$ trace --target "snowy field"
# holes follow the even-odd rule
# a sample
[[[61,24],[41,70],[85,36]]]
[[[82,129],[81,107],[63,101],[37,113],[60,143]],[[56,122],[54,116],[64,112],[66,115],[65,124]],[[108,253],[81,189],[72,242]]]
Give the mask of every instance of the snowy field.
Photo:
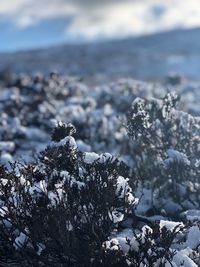
[[[121,41],[89,45],[66,46],[11,54],[2,54],[0,68],[9,70],[0,74],[0,160],[4,167],[0,166],[0,265],[5,266],[46,266],[85,266],[188,267],[200,267],[200,90],[199,74],[200,68],[200,54],[198,45],[200,29],[176,31]],[[63,74],[48,72],[55,68]]]

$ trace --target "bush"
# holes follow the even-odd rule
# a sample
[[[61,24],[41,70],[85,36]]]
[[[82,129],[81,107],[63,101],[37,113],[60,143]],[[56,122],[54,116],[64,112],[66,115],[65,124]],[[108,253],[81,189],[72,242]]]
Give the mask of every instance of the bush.
[[[150,186],[156,194],[160,196],[160,200],[167,197],[173,198],[174,202],[182,203],[185,199],[190,200],[191,195],[195,198],[191,201],[195,201],[197,206],[199,202],[197,195],[199,192],[199,187],[195,188],[195,185],[198,181],[200,173],[199,165],[200,149],[200,137],[199,118],[177,110],[175,109],[178,99],[177,95],[173,94],[168,94],[162,99],[152,99],[148,100],[139,98],[135,99],[128,117],[128,130],[129,136],[133,139],[134,145],[132,154],[134,155],[134,172],[146,186]],[[191,188],[192,181],[194,188]]]
[[[112,230],[116,228],[118,223],[126,218],[136,201],[128,184],[127,178],[122,177],[122,174],[128,176],[129,170],[127,166],[122,162],[108,154],[98,155],[94,153],[83,153],[78,150],[74,139],[71,135],[75,130],[73,126],[59,123],[52,135],[52,143],[41,154],[39,162],[21,166],[17,164],[13,165],[12,171],[8,171],[2,166],[1,171],[0,191],[1,197],[1,232],[3,236],[2,242],[7,242],[13,258],[20,264],[27,266],[92,266],[93,260],[101,250],[102,244],[108,237]]]

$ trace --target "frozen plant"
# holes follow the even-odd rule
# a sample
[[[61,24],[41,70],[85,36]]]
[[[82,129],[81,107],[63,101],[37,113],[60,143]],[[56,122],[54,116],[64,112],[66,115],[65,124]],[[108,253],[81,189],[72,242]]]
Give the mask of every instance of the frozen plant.
[[[96,258],[101,251],[103,242],[106,241],[111,232],[118,227],[119,222],[125,219],[131,211],[137,200],[134,196],[128,182],[129,168],[122,162],[108,154],[95,156],[91,152],[90,161],[86,160],[89,155],[79,151],[72,135],[75,131],[74,125],[68,124],[58,123],[52,134],[53,139],[49,146],[42,152],[38,161],[34,163],[21,165],[14,164],[13,169],[9,171],[2,167],[0,174],[0,186],[1,212],[0,221],[1,233],[3,237],[0,242],[6,242],[10,250],[6,251],[0,246],[0,258],[3,262],[4,257],[10,257],[7,253],[11,253],[13,259],[24,266],[92,266],[93,258]]]

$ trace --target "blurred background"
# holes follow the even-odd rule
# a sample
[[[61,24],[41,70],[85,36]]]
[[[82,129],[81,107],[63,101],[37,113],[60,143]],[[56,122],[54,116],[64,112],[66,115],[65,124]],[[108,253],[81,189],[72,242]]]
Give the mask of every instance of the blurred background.
[[[145,80],[159,80],[168,75],[173,74],[183,75],[189,79],[199,80],[200,64],[200,4],[199,0],[184,1],[180,0],[74,0],[42,0],[38,1],[32,0],[0,0],[0,70],[12,70],[18,72],[34,72],[39,71],[46,72],[53,69],[70,75],[81,76],[87,81],[102,82],[117,78],[128,77]]]

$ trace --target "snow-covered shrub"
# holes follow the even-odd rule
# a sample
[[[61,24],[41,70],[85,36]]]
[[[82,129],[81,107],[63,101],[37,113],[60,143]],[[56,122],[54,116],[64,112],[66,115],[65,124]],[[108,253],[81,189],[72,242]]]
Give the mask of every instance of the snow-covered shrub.
[[[174,222],[162,220],[153,224],[143,226],[139,229],[126,231],[117,234],[108,241],[104,242],[103,246],[106,259],[109,262],[110,266],[121,266],[144,267],[166,267],[170,266],[177,267],[185,266],[192,267],[197,267],[199,263],[199,253],[198,248],[200,243],[199,236],[199,226],[197,225],[193,226],[185,225],[179,222]]]
[[[102,244],[121,221],[123,221],[131,211],[132,207],[137,203],[137,199],[133,196],[132,191],[128,183],[129,168],[125,164],[109,154],[84,153],[78,150],[75,140],[71,135],[75,132],[75,128],[71,124],[67,125],[59,123],[52,135],[52,141],[48,147],[42,152],[38,161],[31,164],[22,165],[14,164],[12,170],[8,171],[3,166],[0,171],[0,196],[1,202],[0,213],[0,221],[1,233],[3,237],[0,241],[0,251],[2,242],[6,242],[9,247],[9,252],[15,260],[28,266],[92,266],[93,259],[101,252]],[[0,259],[3,259],[3,255],[9,257],[6,251],[1,251]]]
[[[152,228],[146,225],[141,229],[141,232],[133,233],[133,238],[126,237],[126,240],[123,240],[118,237],[115,238],[110,241],[105,243],[106,252],[107,251],[113,250],[121,252],[121,259],[122,261],[126,260],[126,266],[139,266],[143,267],[145,266],[158,267],[167,266],[167,263],[172,265],[173,256],[177,253],[171,247],[175,239],[177,234],[180,230],[180,227],[177,226],[172,232],[165,227],[161,228],[159,224],[155,224]],[[125,247],[126,253],[123,252]],[[122,242],[125,241],[126,243]]]
[[[134,163],[134,171],[141,181],[153,188],[154,195],[160,196],[159,199],[162,199],[162,204],[166,201],[166,197],[174,200],[180,205],[184,205],[186,209],[191,205],[198,205],[199,201],[199,197],[193,193],[199,192],[199,182],[200,168],[197,166],[200,155],[200,119],[183,112],[176,110],[176,105],[178,98],[176,94],[168,94],[162,99],[144,99],[138,98],[134,100],[131,111],[128,117],[128,132],[134,143],[133,151]]]
[[[131,145],[126,132],[126,115],[131,106],[132,101],[138,96],[150,96],[155,95],[154,90],[154,85],[128,79],[121,80],[110,84],[93,87],[86,86],[76,78],[72,78],[56,73],[51,73],[48,75],[39,74],[33,75],[22,74],[18,75],[11,74],[8,79],[6,78],[0,81],[0,137],[1,141],[5,142],[4,149],[10,140],[13,144],[15,148],[11,151],[2,151],[0,145],[0,155],[2,153],[2,157],[1,162],[7,165],[8,161],[22,160],[21,157],[26,161],[30,161],[35,153],[42,150],[47,144],[49,140],[49,132],[52,126],[53,121],[62,121],[66,123],[73,123],[78,131],[74,135],[78,145],[80,141],[87,146],[87,151],[96,151],[101,154],[107,151],[114,155],[118,155],[130,165],[132,164],[132,160],[129,154]],[[159,94],[164,89],[159,88]]]

